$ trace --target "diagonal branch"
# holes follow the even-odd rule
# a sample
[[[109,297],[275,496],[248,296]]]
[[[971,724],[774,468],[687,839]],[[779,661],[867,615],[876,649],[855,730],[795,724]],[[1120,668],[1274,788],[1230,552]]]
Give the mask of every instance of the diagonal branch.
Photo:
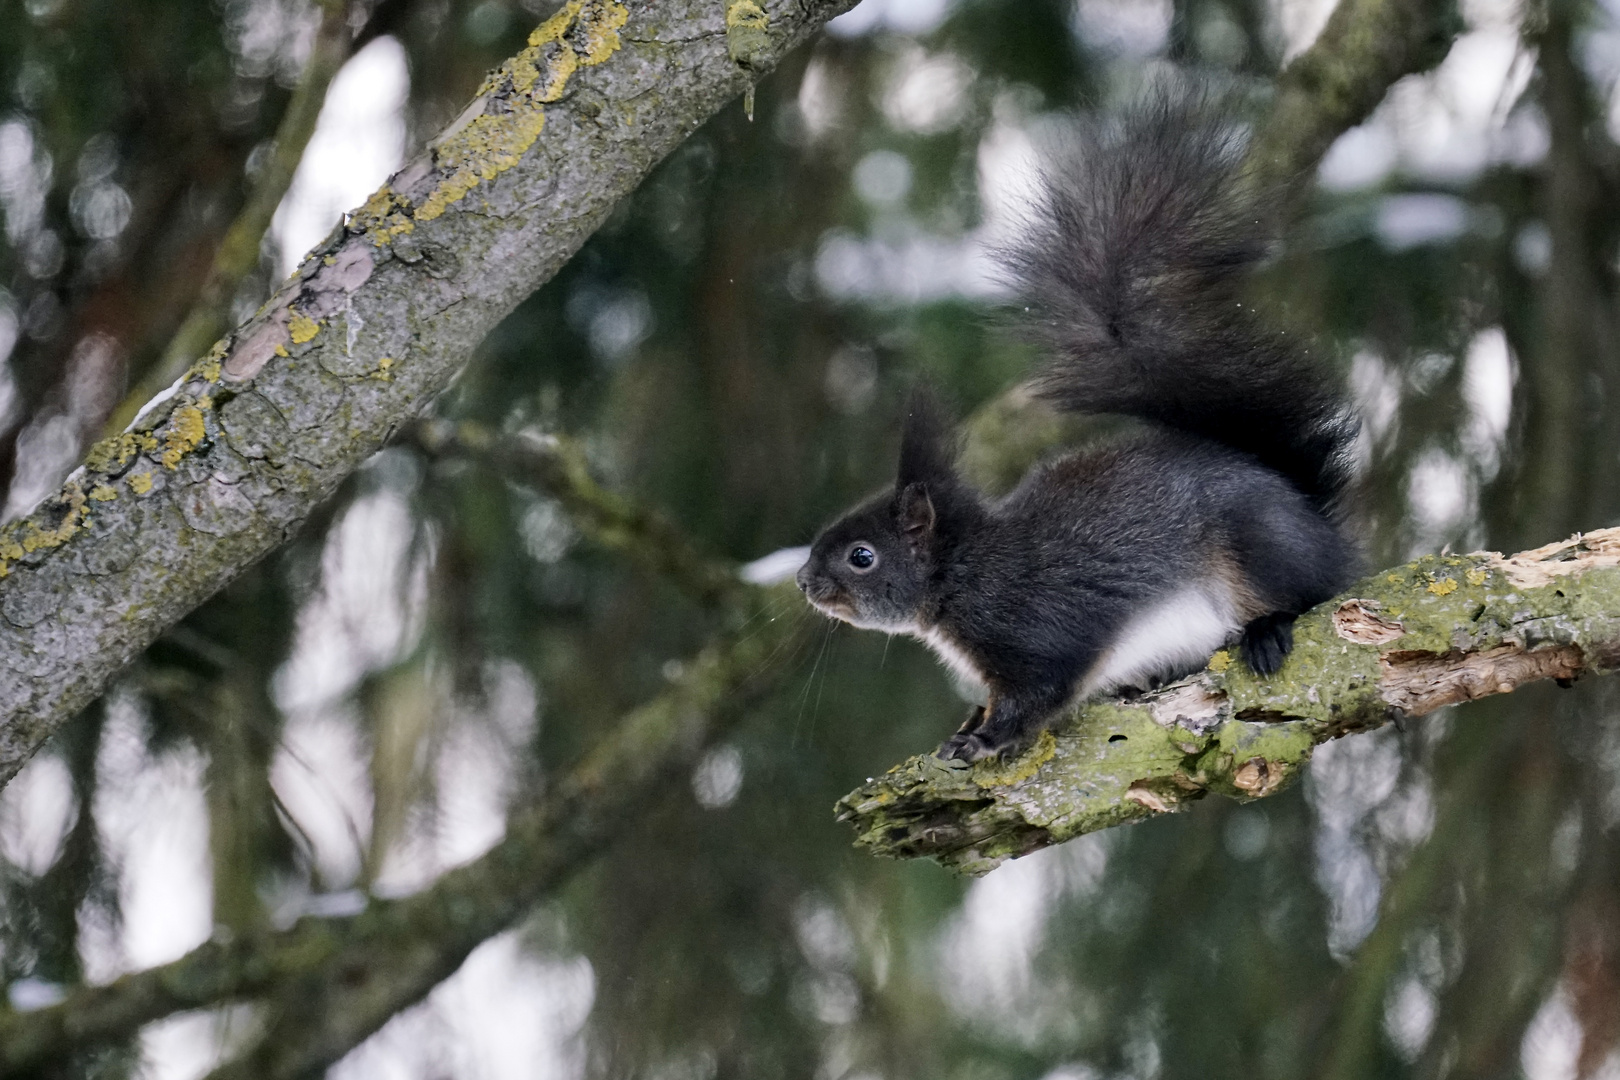
[[[853,824],[860,844],[875,854],[903,857],[927,856],[968,874],[984,873],[1004,860],[1093,831],[1180,810],[1212,791],[1241,801],[1270,796],[1298,776],[1315,746],[1330,739],[1549,678],[1563,681],[1620,670],[1620,529],[1606,529],[1506,558],[1494,553],[1430,557],[1374,575],[1298,620],[1295,651],[1278,675],[1260,680],[1223,650],[1203,673],[1141,698],[1089,704],[1017,761],[961,767],[930,757],[915,757],[839,800],[839,817]]]
[[[853,0],[683,0],[630,6],[618,0],[571,0],[531,35],[529,46],[491,75],[468,110],[305,261],[263,308],[192,368],[166,400],[151,406],[129,431],[96,445],[81,470],[30,517],[0,531],[0,782],[8,780],[50,734],[100,692],[110,678],[169,626],[282,541],[340,481],[448,384],[477,342],[524,297],[550,277],[654,166],[699,125]]]
[[[1313,171],[1338,136],[1365,120],[1398,79],[1430,68],[1443,58],[1462,25],[1453,0],[1340,0],[1316,41],[1286,66],[1276,83],[1269,118],[1258,130],[1249,157],[1266,187],[1292,185]]]

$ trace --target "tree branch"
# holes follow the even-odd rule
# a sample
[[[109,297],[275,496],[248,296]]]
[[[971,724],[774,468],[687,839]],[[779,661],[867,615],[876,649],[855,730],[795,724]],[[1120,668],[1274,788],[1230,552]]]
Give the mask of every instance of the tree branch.
[[[1198,675],[1137,699],[1087,704],[1018,760],[967,767],[930,757],[913,758],[840,799],[837,812],[859,833],[857,843],[875,854],[897,857],[927,856],[970,875],[986,872],[1004,860],[1093,831],[1180,810],[1209,791],[1245,801],[1272,795],[1298,776],[1315,746],[1330,739],[1549,678],[1564,681],[1620,670],[1620,529],[1606,529],[1506,558],[1493,553],[1427,557],[1366,579],[1346,594],[1309,612],[1296,623],[1294,652],[1278,675],[1261,680],[1224,650]]]
[[[252,562],[277,546],[342,479],[447,385],[476,343],[525,296],[554,273],[667,152],[852,0],[683,0],[630,7],[618,0],[571,0],[530,37],[530,46],[494,72],[463,115],[313,253],[260,311],[194,366],[165,401],[147,411],[128,431],[94,446],[83,468],[31,516],[0,534],[0,783],[9,779],[46,738],[159,634]]]
[[[1340,0],[1315,43],[1288,64],[1277,80],[1270,116],[1258,130],[1249,158],[1264,184],[1291,186],[1314,170],[1337,136],[1364,121],[1398,79],[1430,68],[1442,59],[1462,26],[1453,0]]]
[[[517,920],[540,897],[606,846],[626,821],[672,777],[677,777],[774,682],[773,658],[792,644],[806,620],[775,618],[780,609],[803,610],[791,588],[778,595],[742,583],[731,564],[705,556],[672,522],[595,483],[578,444],[564,436],[497,435],[471,422],[415,421],[403,428],[399,439],[435,456],[468,456],[558,499],[584,533],[669,580],[720,615],[722,631],[668,692],[631,713],[586,759],[529,806],[514,811],[504,840],[479,860],[445,875],[425,892],[403,901],[375,901],[355,919],[307,919],[281,933],[247,933],[201,946],[177,961],[75,994],[56,1007],[22,1015],[0,1013],[0,1075],[38,1067],[78,1046],[119,1040],[166,1014],[243,999],[267,1001],[271,1020],[244,1058],[221,1069],[219,1076],[297,1076],[334,1061],[397,1011],[418,999],[458,967],[473,947]]]

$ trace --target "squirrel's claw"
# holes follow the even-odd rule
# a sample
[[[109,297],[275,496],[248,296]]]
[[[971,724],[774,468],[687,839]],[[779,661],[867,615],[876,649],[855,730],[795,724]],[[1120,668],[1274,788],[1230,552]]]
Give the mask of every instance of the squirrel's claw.
[[[959,760],[970,763],[997,755],[999,751],[982,734],[988,713],[984,706],[975,706],[956,733],[939,747],[935,756],[943,760]]]
[[[944,742],[936,752],[936,756],[943,760],[959,760],[970,763],[1000,756],[1001,748],[992,746],[976,731],[960,731]]]
[[[1293,646],[1293,624],[1296,617],[1288,612],[1263,616],[1252,621],[1244,628],[1240,643],[1241,654],[1252,671],[1263,677],[1272,675],[1280,668]]]
[[[1016,757],[1029,747],[1033,737],[1027,733],[996,732],[992,726],[981,724],[970,731],[966,726],[941,745],[935,755],[943,760],[957,759],[971,764],[988,759],[1008,759]]]

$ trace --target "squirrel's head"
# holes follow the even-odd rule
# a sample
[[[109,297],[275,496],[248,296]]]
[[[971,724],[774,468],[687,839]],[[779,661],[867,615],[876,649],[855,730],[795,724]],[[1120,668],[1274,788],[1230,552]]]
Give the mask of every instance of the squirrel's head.
[[[960,486],[953,471],[949,427],[929,392],[920,390],[912,395],[904,430],[896,487],[863,503],[824,529],[813,543],[810,556],[795,580],[810,602],[822,612],[859,627],[897,632],[917,629],[929,582],[935,567],[943,509],[954,500]]]

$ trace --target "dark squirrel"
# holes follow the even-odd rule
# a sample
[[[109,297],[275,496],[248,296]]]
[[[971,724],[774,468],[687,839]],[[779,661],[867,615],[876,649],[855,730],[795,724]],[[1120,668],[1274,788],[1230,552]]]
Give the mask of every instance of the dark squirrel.
[[[1263,326],[1239,289],[1270,245],[1263,196],[1248,186],[1241,167],[1242,140],[1224,109],[1198,93],[1160,89],[1113,124],[1077,125],[1071,144],[1047,173],[1028,224],[999,257],[1019,286],[1051,359],[1033,389],[1062,411],[1135,417],[1147,430],[1100,448],[1072,452],[1037,465],[1005,498],[988,499],[956,474],[952,429],[926,393],[914,395],[904,427],[896,485],[846,514],[819,534],[797,582],[817,609],[856,626],[918,636],[958,673],[987,687],[988,700],[937,753],[968,761],[1021,752],[1074,701],[1198,671],[1217,648],[1236,642],[1244,662],[1260,676],[1274,673],[1292,648],[1295,616],[1343,589],[1353,579],[1358,554],[1338,511],[1350,477],[1346,457],[1359,425],[1342,389],[1287,336]]]

